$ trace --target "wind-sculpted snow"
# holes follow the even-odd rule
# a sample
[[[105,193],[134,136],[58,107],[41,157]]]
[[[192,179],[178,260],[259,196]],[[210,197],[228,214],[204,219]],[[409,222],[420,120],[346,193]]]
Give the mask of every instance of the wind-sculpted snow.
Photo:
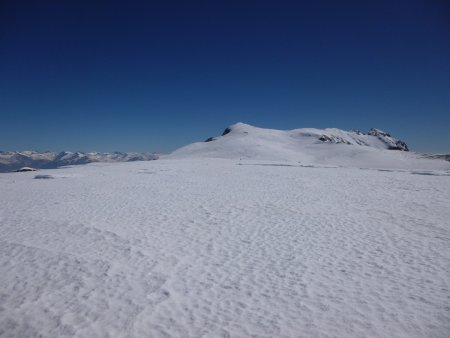
[[[9,337],[383,337],[447,337],[450,330],[450,207],[450,170],[391,170],[344,168],[325,165],[304,165],[297,162],[212,159],[94,164],[40,172],[55,179],[35,179],[36,172],[0,174],[0,336]]]
[[[423,155],[398,150],[408,150],[407,144],[378,129],[371,129],[367,135],[357,131],[349,132],[334,128],[322,129],[306,128],[287,131],[258,128],[243,123],[239,123],[226,128],[221,136],[210,138],[205,142],[194,143],[180,148],[171,154],[169,158],[216,158],[269,160],[280,161],[299,162],[303,164],[330,165],[336,165],[349,167],[369,167],[405,169],[443,169],[450,168],[450,164],[440,160],[425,159]]]

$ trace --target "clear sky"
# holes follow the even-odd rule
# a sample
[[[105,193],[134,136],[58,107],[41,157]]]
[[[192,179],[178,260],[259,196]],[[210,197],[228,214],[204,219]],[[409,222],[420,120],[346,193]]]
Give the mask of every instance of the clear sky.
[[[158,151],[167,152],[186,144],[220,134],[227,125],[240,121],[262,127],[288,129],[305,127],[355,129],[366,131],[373,126],[385,130],[407,142],[413,150],[450,153],[450,2],[446,0],[368,1],[178,1],[6,1],[0,1],[0,150]]]

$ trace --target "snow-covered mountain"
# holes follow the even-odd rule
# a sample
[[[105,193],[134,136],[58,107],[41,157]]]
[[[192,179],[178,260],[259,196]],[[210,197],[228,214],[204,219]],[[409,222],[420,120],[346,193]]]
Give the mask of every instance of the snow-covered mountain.
[[[360,131],[346,131],[334,128],[321,129],[309,128],[296,129],[287,131],[261,128],[242,123],[237,123],[226,128],[221,136],[211,137],[205,141],[191,144],[178,149],[169,155],[163,156],[165,158],[221,158],[247,160],[284,161],[305,164],[315,164],[360,167],[408,169],[450,169],[449,163],[443,160],[449,158],[441,155],[437,156],[418,154],[410,151],[406,143],[379,129],[370,129],[367,134]],[[17,152],[0,152],[0,172],[14,171],[22,167],[31,167],[41,169],[55,168],[70,165],[85,164],[93,162],[113,162],[146,161],[160,158],[155,153],[115,152],[110,153],[90,152],[63,152],[59,153],[27,151]]]
[[[406,143],[379,129],[372,129],[366,134],[359,131],[346,131],[334,128],[321,129],[307,128],[288,130],[289,131],[258,128],[244,123],[237,123],[225,129],[221,136],[208,138],[205,142],[198,142],[183,147],[173,152],[168,158],[230,158],[244,160],[256,160],[283,161],[307,164],[319,164],[362,167],[410,169],[449,169],[449,164],[444,161],[425,159],[423,155],[410,152]]]
[[[10,152],[4,151],[0,151],[0,172],[6,172],[15,170],[25,166],[43,169],[55,168],[68,165],[86,164],[93,162],[116,162],[143,161],[154,160],[158,158],[158,155],[151,153],[119,152],[106,153],[94,152],[72,152],[64,151],[59,153],[49,152],[24,151],[20,152],[16,151]]]

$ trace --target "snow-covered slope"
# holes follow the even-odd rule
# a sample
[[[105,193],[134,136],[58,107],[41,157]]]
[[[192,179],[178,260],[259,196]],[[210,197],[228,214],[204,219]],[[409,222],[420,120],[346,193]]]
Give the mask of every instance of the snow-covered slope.
[[[0,174],[0,337],[175,337],[292,338],[296,337],[447,338],[450,331],[450,226],[450,171],[397,171],[293,166],[264,162],[205,158],[125,163],[98,163],[40,172]]]
[[[450,226],[450,163],[442,160],[420,159],[418,154],[388,149],[404,145],[384,132],[373,130],[369,135],[332,129],[267,130],[237,123],[212,141],[190,145],[159,161],[116,163],[98,163],[32,172],[0,174],[0,337],[256,337],[300,337],[447,338],[450,331]],[[132,160],[133,155],[86,153],[41,154],[29,152],[12,154],[19,159],[50,160],[65,165],[101,158],[105,161]]]
[[[50,152],[34,152],[36,151],[8,152],[0,151],[0,172],[7,172],[15,170],[25,166],[36,168],[56,168],[61,166],[83,164],[94,162],[118,162],[154,160],[158,158],[158,155],[151,153],[130,153],[116,152],[110,153],[90,152],[86,153],[82,152],[70,152],[66,151],[58,153]]]
[[[357,131],[345,131],[333,128],[323,129],[304,128],[287,131],[258,128],[247,124],[238,123],[225,129],[223,135],[182,147],[171,154],[167,158],[227,158],[247,160],[256,160],[283,161],[307,164],[320,164],[362,167],[418,169],[445,169],[450,167],[448,162],[426,159],[421,155],[409,152],[406,143],[392,137],[387,133],[377,129],[371,129],[367,135]]]

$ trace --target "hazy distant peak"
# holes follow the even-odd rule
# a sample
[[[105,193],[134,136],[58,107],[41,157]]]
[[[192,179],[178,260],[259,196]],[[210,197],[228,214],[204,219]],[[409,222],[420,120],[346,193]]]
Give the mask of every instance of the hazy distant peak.
[[[42,169],[56,168],[58,167],[70,165],[85,164],[93,162],[117,162],[140,161],[145,161],[158,159],[158,155],[153,153],[118,152],[107,153],[93,152],[79,152],[63,151],[58,153],[50,152],[20,151],[4,152],[0,151],[0,172],[13,171],[23,167],[30,167]]]

